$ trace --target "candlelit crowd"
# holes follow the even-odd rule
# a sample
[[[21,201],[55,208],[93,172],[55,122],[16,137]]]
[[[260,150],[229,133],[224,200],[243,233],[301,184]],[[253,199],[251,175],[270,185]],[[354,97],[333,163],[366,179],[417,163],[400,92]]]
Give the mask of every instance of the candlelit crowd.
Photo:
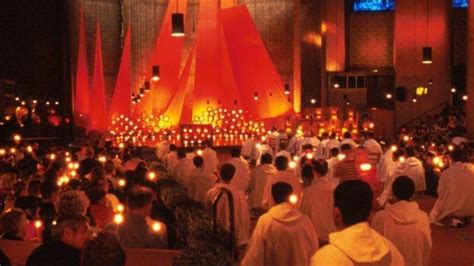
[[[164,212],[159,183],[165,180],[174,180],[186,191],[187,197],[202,204],[224,228],[233,232],[242,265],[352,265],[363,263],[378,265],[428,265],[432,243],[430,225],[448,227],[467,227],[474,215],[474,173],[472,148],[464,135],[463,115],[449,113],[439,116],[427,117],[415,125],[403,127],[393,142],[375,140],[373,132],[364,132],[355,137],[348,133],[324,132],[318,137],[308,130],[298,129],[294,135],[275,128],[264,140],[250,138],[241,146],[230,149],[230,159],[226,161],[214,150],[210,141],[204,147],[183,149],[165,140],[152,151],[127,144],[114,145],[104,140],[80,140],[67,147],[41,145],[21,141],[17,136],[14,144],[0,148],[1,185],[4,196],[0,227],[3,240],[43,242],[28,257],[26,265],[124,265],[126,258],[124,249],[176,249],[176,221]],[[438,197],[430,214],[421,211],[414,198]],[[8,265],[8,258],[2,255],[0,265]],[[252,231],[252,219],[257,223]]]

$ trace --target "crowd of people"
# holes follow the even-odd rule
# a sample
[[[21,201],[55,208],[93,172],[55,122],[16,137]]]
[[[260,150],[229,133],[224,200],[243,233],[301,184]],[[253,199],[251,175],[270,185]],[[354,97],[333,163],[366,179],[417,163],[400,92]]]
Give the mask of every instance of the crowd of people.
[[[402,128],[397,139],[390,143],[376,140],[370,131],[354,138],[348,131],[343,134],[327,133],[317,136],[300,130],[292,136],[276,130],[264,140],[249,138],[242,146],[230,149],[230,159],[224,162],[208,141],[203,149],[179,148],[166,140],[160,143],[152,154],[145,154],[144,149],[130,145],[113,146],[110,141],[83,141],[80,147],[55,147],[44,151],[39,145],[23,143],[0,149],[1,186],[5,194],[0,226],[3,240],[43,242],[27,259],[27,265],[125,265],[125,249],[177,249],[175,230],[161,215],[157,183],[164,179],[174,179],[185,189],[188,197],[206,207],[223,227],[232,232],[241,253],[241,265],[354,265],[360,263],[371,263],[375,265],[428,265],[432,243],[430,225],[456,227],[468,226],[474,213],[474,168],[472,164],[472,151],[467,140],[462,137],[462,125],[453,114],[446,121],[437,117],[430,118],[418,125]],[[424,195],[438,197],[429,215],[423,212],[413,199]],[[251,219],[257,220],[255,228],[251,229]]]

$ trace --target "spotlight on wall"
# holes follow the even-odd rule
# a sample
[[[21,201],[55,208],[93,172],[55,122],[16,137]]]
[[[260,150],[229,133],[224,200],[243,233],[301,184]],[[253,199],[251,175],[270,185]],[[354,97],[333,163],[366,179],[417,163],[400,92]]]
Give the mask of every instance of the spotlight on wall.
[[[417,103],[417,98],[413,98],[412,101],[413,103]]]
[[[388,93],[385,95],[386,99],[391,100],[393,96],[392,95],[391,93]]]
[[[433,84],[433,81],[430,77],[428,84],[431,85]]]
[[[316,104],[316,99],[313,98],[310,100],[311,104],[314,104],[312,105]]]
[[[152,65],[152,80],[154,81],[158,81],[160,78],[160,67],[158,65],[154,65],[153,67]]]
[[[258,92],[255,92],[254,95],[254,99],[255,101],[258,100],[259,96],[258,98]]]
[[[462,98],[465,102],[466,101],[468,100],[468,96],[467,95],[463,95]]]
[[[451,93],[456,93],[456,91],[457,91],[455,87],[452,87],[451,89]]]

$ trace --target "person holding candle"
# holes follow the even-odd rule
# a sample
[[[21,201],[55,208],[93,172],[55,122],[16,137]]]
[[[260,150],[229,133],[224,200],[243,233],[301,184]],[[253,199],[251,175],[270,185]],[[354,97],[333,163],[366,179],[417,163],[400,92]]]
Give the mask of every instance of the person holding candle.
[[[24,240],[26,232],[27,220],[26,214],[20,209],[14,208],[2,214],[0,218],[0,223],[2,234],[1,238],[8,240]]]
[[[290,200],[293,190],[290,184],[283,182],[278,182],[272,185],[271,190],[272,197],[275,204],[268,212],[260,217],[248,245],[246,254],[242,261],[242,266],[251,265],[308,265],[311,255],[318,250],[319,246],[317,237],[310,220],[306,215],[302,214]]]

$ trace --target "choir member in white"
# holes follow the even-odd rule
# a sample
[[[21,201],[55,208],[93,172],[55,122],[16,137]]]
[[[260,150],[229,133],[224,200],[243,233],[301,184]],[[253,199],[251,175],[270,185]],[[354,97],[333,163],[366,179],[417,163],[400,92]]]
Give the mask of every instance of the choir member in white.
[[[403,258],[398,249],[392,243],[369,226],[367,220],[372,209],[373,193],[369,185],[361,180],[347,180],[338,185],[334,193],[336,224],[340,226],[341,231],[329,234],[329,244],[321,248],[311,259],[311,265],[385,265],[405,265]]]
[[[247,245],[249,238],[250,220],[248,207],[244,192],[231,183],[236,171],[235,167],[231,163],[226,163],[221,166],[220,173],[219,182],[207,192],[205,199],[206,205],[210,211],[214,199],[222,192],[221,188],[227,189],[232,195],[234,207],[234,220],[236,241],[238,246]],[[225,229],[230,230],[230,210],[227,195],[224,193],[217,205],[217,220],[222,224]]]
[[[169,148],[169,152],[163,157],[163,161],[167,170],[167,172],[171,175],[173,175],[176,166],[178,162],[177,154],[176,149],[177,149],[175,144],[170,144]]]
[[[241,150],[238,148],[232,148],[231,152],[231,156],[232,158],[226,162],[231,164],[235,167],[236,171],[236,172],[232,180],[232,184],[236,186],[238,188],[244,193],[246,192],[248,186],[249,180],[249,176],[250,172],[249,165],[247,161],[241,157]]]
[[[406,265],[428,265],[432,245],[430,225],[428,215],[424,212],[420,210],[417,203],[410,200],[414,193],[415,189],[415,184],[409,177],[403,176],[399,176],[395,181],[392,186],[395,203],[386,205],[384,210],[380,211],[374,215],[371,222],[371,226],[381,234],[391,241],[398,249],[404,258]]]
[[[202,152],[202,156],[204,160],[204,168],[208,171],[212,173],[217,174],[218,172],[218,166],[219,162],[218,160],[216,151],[212,149],[212,141],[210,140],[206,142],[206,146],[204,150]]]
[[[277,171],[274,165],[272,164],[273,162],[272,156],[269,154],[263,154],[261,158],[261,164],[259,165],[251,172],[249,185],[247,190],[248,196],[249,208],[256,211],[263,210],[262,200],[265,186],[269,177],[274,175]]]
[[[192,199],[199,202],[204,203],[205,197],[208,190],[212,188],[212,187],[216,182],[217,178],[214,173],[209,170],[210,169],[205,168],[205,162],[204,158],[200,156],[193,157],[193,163],[195,167],[191,172],[189,177],[188,196]]]
[[[183,187],[187,189],[188,188],[189,180],[189,176],[191,172],[195,167],[194,167],[192,159],[187,158],[185,150],[179,150],[177,154],[178,159],[173,176]]]
[[[280,156],[275,159],[275,164],[277,171],[276,173],[268,178],[267,183],[264,189],[262,204],[264,209],[269,209],[275,205],[275,204],[271,195],[271,186],[278,182],[285,182],[291,185],[294,193],[297,197],[298,200],[301,199],[302,189],[297,177],[293,173],[288,170],[288,161],[286,157]]]
[[[474,216],[474,166],[470,163],[465,163],[465,154],[461,151],[457,150],[451,153],[451,165],[440,176],[438,187],[438,198],[430,214],[430,222],[437,224],[441,223],[456,226],[460,225],[456,223],[468,223],[469,219]]]
[[[313,162],[313,170],[316,177],[308,187],[304,188],[303,195],[300,208],[302,212],[308,216],[311,220],[315,230],[321,242],[327,242],[329,233],[337,231],[333,217],[333,211],[334,203],[333,194],[336,184],[327,176],[328,172],[328,166],[326,160],[320,159]]]
[[[242,261],[242,265],[269,266],[308,265],[312,254],[317,251],[319,246],[317,236],[308,217],[300,212],[293,204],[288,201],[293,191],[290,184],[283,182],[278,182],[272,185],[271,190],[272,198],[276,205],[270,209],[267,213],[261,216],[258,221],[249,243],[246,254]]]

